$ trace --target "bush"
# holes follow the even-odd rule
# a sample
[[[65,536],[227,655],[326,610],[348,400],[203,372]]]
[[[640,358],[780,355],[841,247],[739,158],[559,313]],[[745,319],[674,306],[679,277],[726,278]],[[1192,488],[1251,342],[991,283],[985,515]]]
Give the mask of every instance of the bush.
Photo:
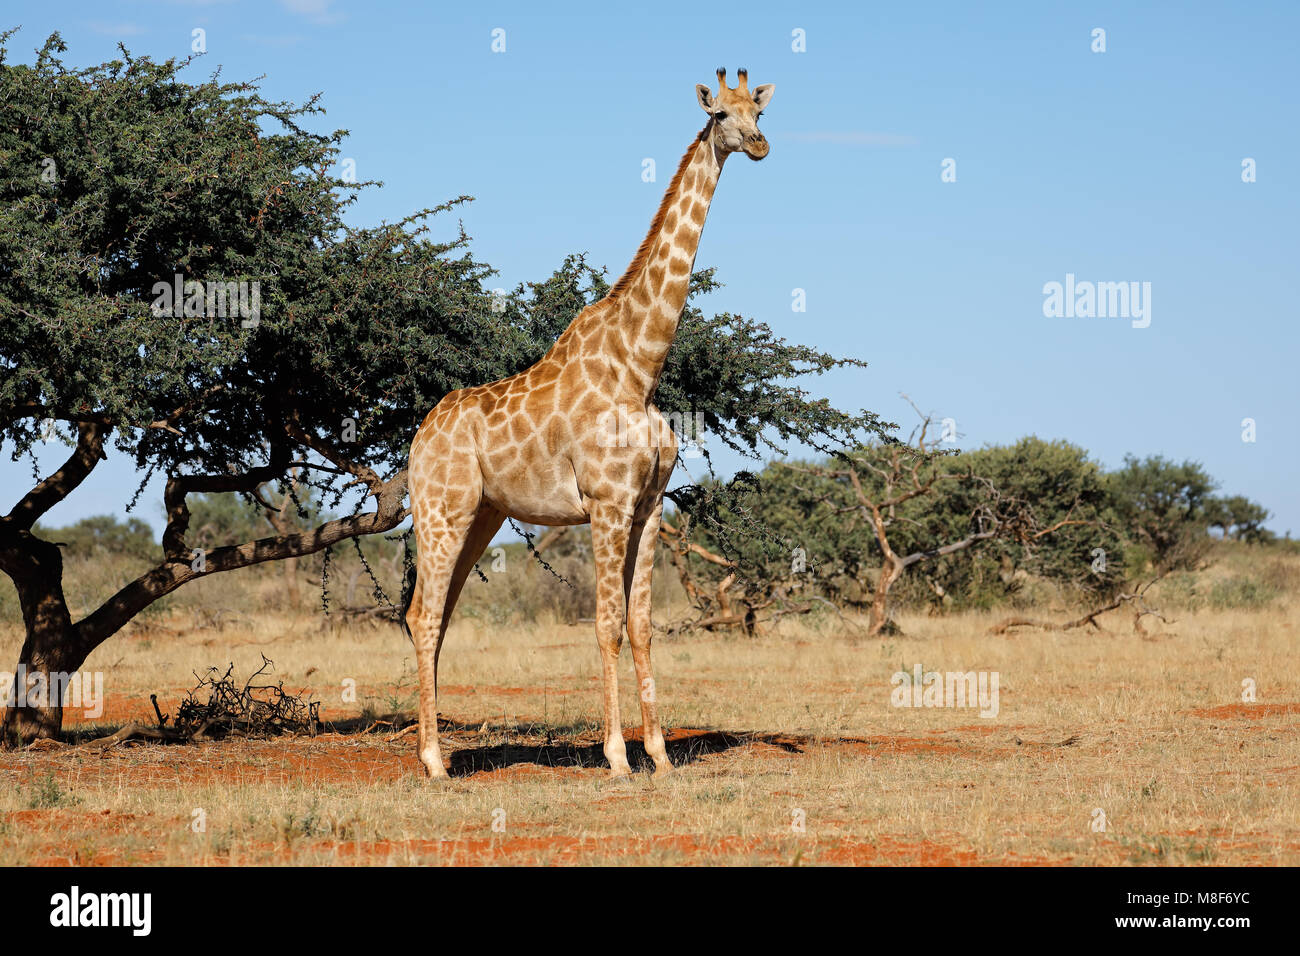
[[[160,556],[161,548],[151,527],[139,518],[132,517],[123,522],[110,514],[85,518],[70,526],[58,529],[48,528],[38,523],[32,533],[63,545],[65,558],[95,558],[109,555],[130,557],[144,561],[155,560]]]
[[[1256,577],[1245,577],[1237,576],[1216,581],[1211,587],[1208,596],[1208,605],[1217,610],[1248,609],[1259,609],[1273,602],[1279,595],[1277,589],[1269,583]]]

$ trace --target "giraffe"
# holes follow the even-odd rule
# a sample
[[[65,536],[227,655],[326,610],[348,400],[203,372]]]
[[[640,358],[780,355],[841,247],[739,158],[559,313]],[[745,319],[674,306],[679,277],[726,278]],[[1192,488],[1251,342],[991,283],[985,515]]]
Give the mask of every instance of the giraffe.
[[[507,379],[451,392],[425,417],[412,442],[408,465],[410,505],[419,553],[404,620],[416,650],[419,685],[419,757],[430,779],[447,777],[437,740],[437,669],[447,626],[465,580],[506,517],[548,526],[590,523],[596,574],[596,636],[603,669],[604,753],[614,778],[630,774],[620,719],[617,662],[626,629],[638,682],[645,748],[659,776],[672,771],[660,726],[651,667],[651,580],[665,488],[677,459],[677,439],[652,400],[679,322],[702,229],[723,164],[730,153],[742,151],[753,160],[763,160],[770,148],[756,122],[775,91],[770,83],[749,89],[746,70],[739,70],[737,87],[727,87],[725,68],[718,69],[719,93],[697,84],[697,100],[709,119],[681,160],[635,258],[605,297],[583,309],[537,364]]]

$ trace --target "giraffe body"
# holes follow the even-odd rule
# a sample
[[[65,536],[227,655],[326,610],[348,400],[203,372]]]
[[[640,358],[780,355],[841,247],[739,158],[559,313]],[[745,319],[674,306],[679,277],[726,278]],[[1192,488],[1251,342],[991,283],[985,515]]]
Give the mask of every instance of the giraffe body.
[[[420,686],[420,758],[430,777],[446,777],[437,737],[437,663],[446,629],[465,579],[507,516],[546,526],[591,523],[597,587],[596,629],[604,676],[605,753],[614,776],[629,773],[619,713],[616,663],[625,632],[631,645],[638,683],[645,745],[659,773],[671,770],[659,723],[650,659],[651,574],[665,488],[676,462],[677,440],[652,398],[683,309],[698,242],[723,163],[729,153],[743,149],[752,159],[762,159],[769,149],[755,122],[773,93],[770,85],[749,90],[743,69],[738,86],[729,90],[719,69],[719,95],[697,86],[700,105],[711,117],[682,160],[645,239],[631,265],[605,298],[583,309],[544,357],[526,371],[499,381],[451,392],[427,415],[412,442],[409,465],[410,502],[418,548],[417,579],[405,618],[416,649]]]

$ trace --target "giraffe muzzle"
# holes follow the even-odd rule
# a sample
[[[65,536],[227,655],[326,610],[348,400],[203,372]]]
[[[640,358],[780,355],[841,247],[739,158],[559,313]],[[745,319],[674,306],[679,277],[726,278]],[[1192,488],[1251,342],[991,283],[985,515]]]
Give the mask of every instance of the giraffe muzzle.
[[[754,161],[760,160],[767,156],[770,150],[769,144],[765,137],[760,133],[750,136],[746,136],[743,147],[745,154]]]

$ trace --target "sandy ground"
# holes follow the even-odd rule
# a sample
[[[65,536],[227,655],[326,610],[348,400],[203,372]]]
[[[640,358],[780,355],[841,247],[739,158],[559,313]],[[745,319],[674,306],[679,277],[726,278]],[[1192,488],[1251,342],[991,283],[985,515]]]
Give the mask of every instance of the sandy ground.
[[[1300,661],[1295,653],[1296,611],[1287,601],[1265,610],[1195,613],[1138,637],[1118,618],[1110,632],[988,634],[993,617],[903,618],[904,636],[872,641],[840,618],[794,623],[756,639],[704,634],[656,641],[656,675],[676,773],[662,781],[643,771],[617,784],[607,779],[601,749],[598,656],[590,626],[490,627],[469,619],[455,623],[443,655],[442,738],[452,780],[439,786],[422,779],[412,734],[393,738],[393,729],[412,719],[416,702],[411,645],[391,626],[322,627],[318,617],[265,617],[220,631],[137,630],[106,643],[86,665],[105,674],[105,711],[96,721],[69,714],[64,741],[0,755],[0,864],[706,864],[1299,864],[1300,860]],[[199,670],[235,662],[237,675],[254,671],[263,653],[276,662],[276,678],[319,699],[332,731],[317,736],[175,745],[132,743],[97,752],[79,744],[134,719],[154,723],[150,692],[170,714]],[[998,715],[981,717],[980,707],[894,707],[895,673],[921,671],[998,673]],[[633,765],[644,762],[630,655],[624,648],[622,704]],[[15,660],[20,634],[0,631],[0,655]],[[1242,702],[1245,679],[1255,682],[1256,701]]]

